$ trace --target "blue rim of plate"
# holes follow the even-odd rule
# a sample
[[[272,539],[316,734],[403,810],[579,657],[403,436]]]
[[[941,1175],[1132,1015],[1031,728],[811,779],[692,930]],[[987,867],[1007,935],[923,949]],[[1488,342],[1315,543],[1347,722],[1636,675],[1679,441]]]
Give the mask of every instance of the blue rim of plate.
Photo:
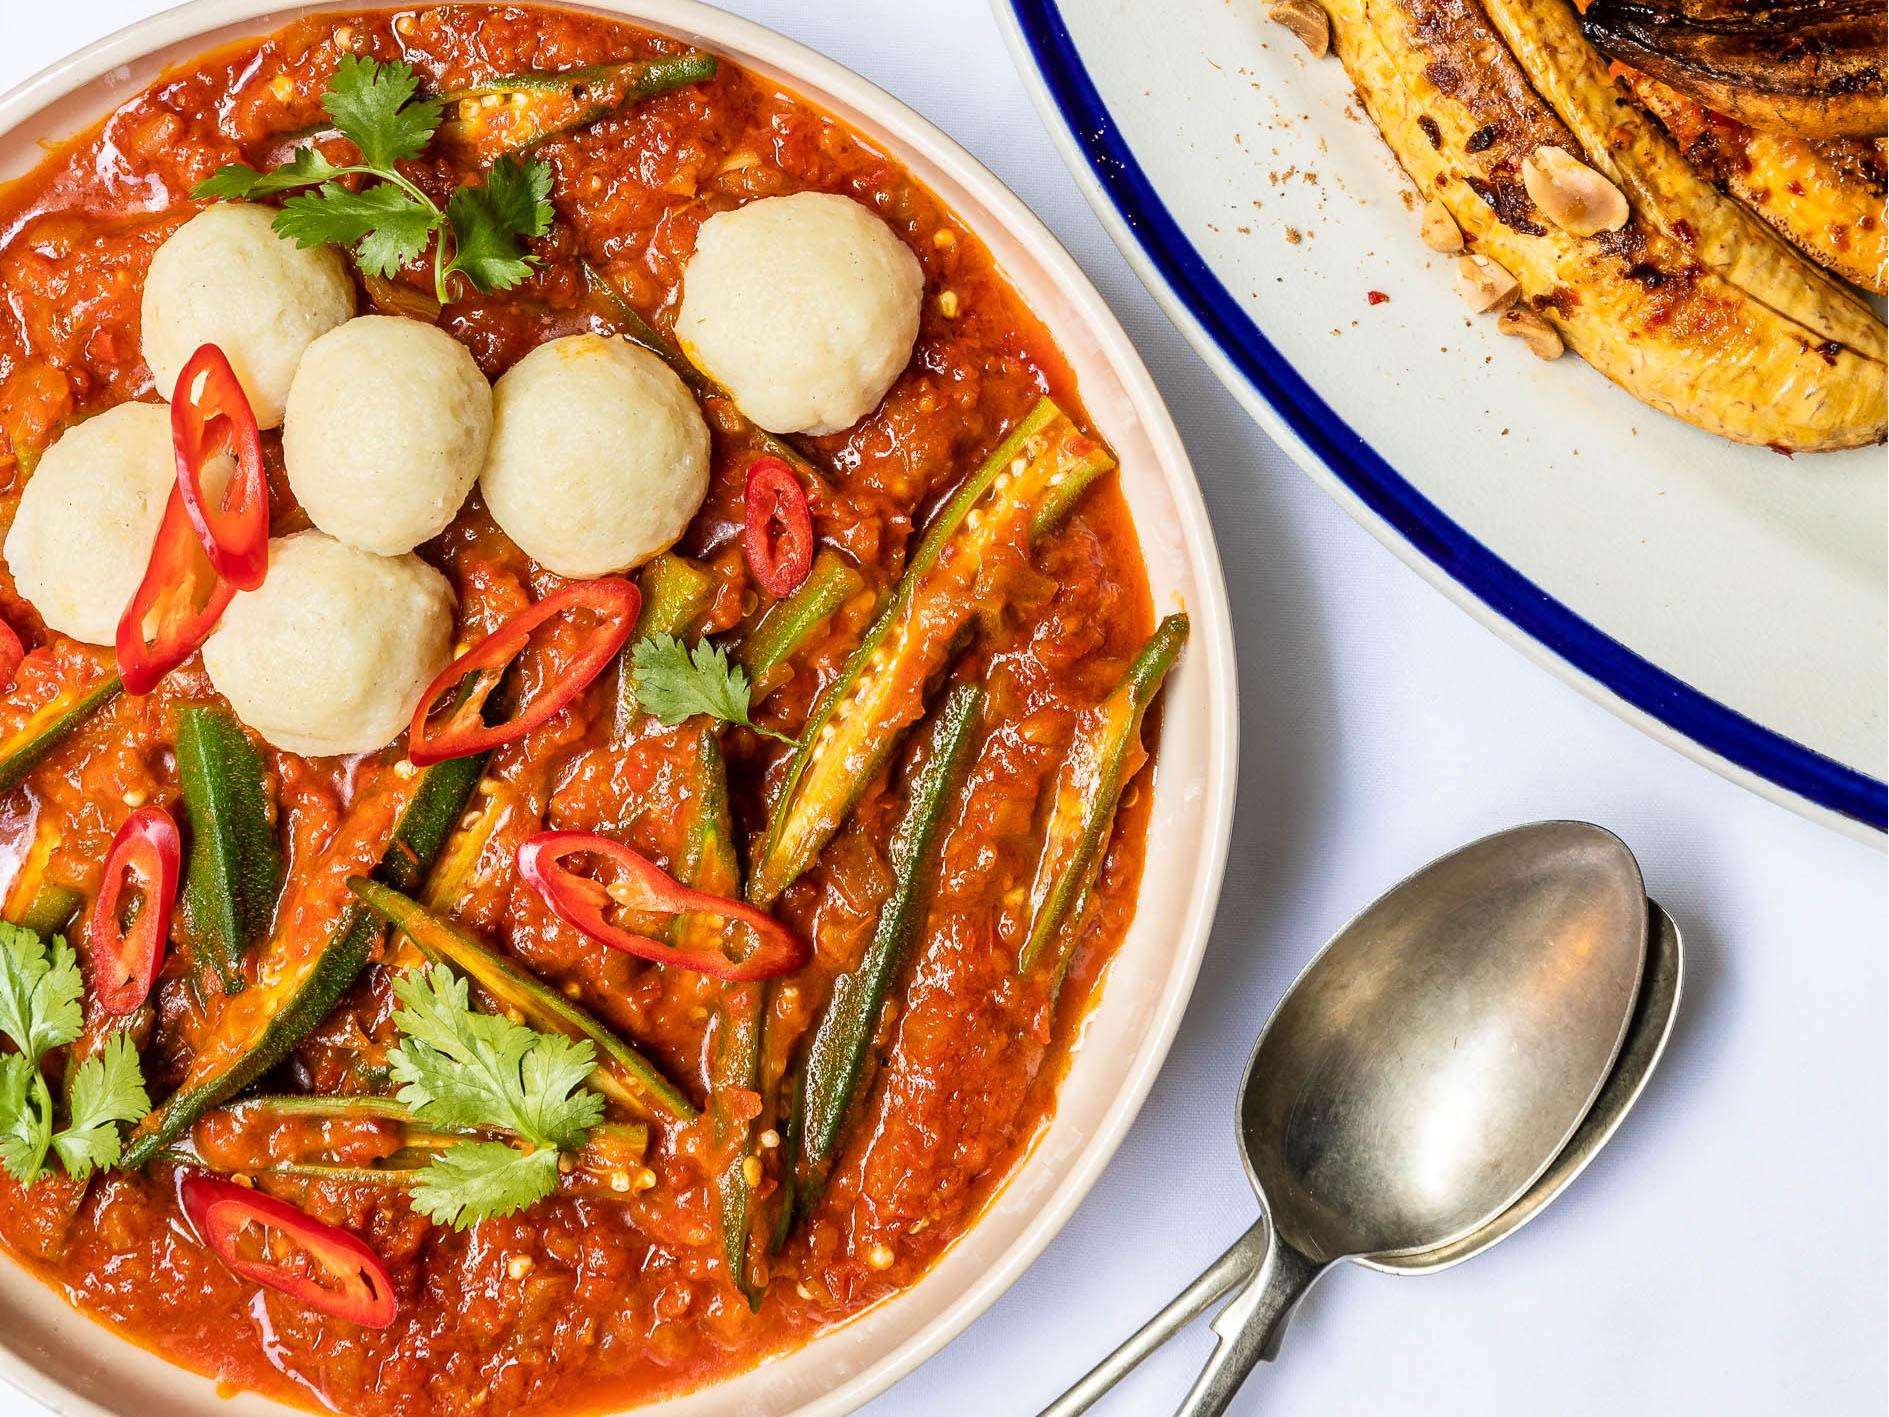
[[[1323,464],[1381,520],[1494,612],[1610,692],[1711,753],[1808,801],[1883,831],[1889,821],[1889,786],[1797,742],[1698,691],[1632,650],[1549,595],[1476,539],[1409,483],[1326,404],[1253,323],[1182,231],[1147,178],[1087,72],[1055,0],[1007,0],[1046,88],[1094,177],[1159,274],[1219,350]]]

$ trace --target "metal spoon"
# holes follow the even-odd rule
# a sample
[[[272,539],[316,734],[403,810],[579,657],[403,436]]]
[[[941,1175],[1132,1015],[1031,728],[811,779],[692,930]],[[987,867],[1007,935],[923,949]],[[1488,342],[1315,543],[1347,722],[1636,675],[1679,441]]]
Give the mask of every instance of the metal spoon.
[[[1275,1356],[1285,1323],[1310,1284],[1335,1260],[1349,1258],[1390,1272],[1423,1273],[1458,1263],[1516,1230],[1579,1173],[1632,1105],[1664,1045],[1680,990],[1680,943],[1669,919],[1645,899],[1637,864],[1617,837],[1582,823],[1545,823],[1497,834],[1447,855],[1400,883],[1332,939],[1295,982],[1262,1033],[1243,1084],[1240,1117],[1247,1167],[1266,1216],[1181,1295],[1042,1415],[1076,1417],[1203,1309],[1237,1286],[1240,1291],[1213,1323],[1222,1340],[1180,1411],[1183,1417],[1222,1413],[1255,1362]]]

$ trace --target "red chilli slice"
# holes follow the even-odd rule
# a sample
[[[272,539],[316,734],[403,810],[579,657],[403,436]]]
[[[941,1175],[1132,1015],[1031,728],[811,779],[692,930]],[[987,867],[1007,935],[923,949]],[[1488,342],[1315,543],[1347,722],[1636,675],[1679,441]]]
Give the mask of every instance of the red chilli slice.
[[[0,694],[11,690],[16,683],[18,671],[23,661],[25,653],[23,644],[17,631],[6,621],[0,619]]]
[[[116,641],[120,677],[129,693],[145,694],[199,649],[234,595],[236,588],[216,574],[189,518],[180,485],[173,486],[143,579],[120,621]]]
[[[614,577],[568,585],[513,616],[439,674],[422,695],[410,726],[408,756],[415,765],[423,766],[488,750],[513,740],[543,724],[575,700],[598,676],[626,641],[637,617],[642,597],[636,586],[625,578]],[[580,631],[576,648],[566,663],[545,670],[539,690],[508,721],[492,726],[484,721],[482,708],[513,660],[524,650],[535,630],[557,616],[587,614],[595,620]]]
[[[353,1233],[317,1220],[281,1199],[222,1178],[193,1174],[178,1183],[181,1204],[201,1239],[227,1268],[242,1278],[277,1291],[323,1314],[372,1328],[387,1328],[397,1313],[391,1277],[379,1256]]]
[[[770,456],[758,459],[749,469],[745,491],[744,555],[751,572],[768,594],[778,599],[788,596],[808,578],[814,555],[814,536],[808,502],[797,478],[782,459]]]
[[[171,406],[171,426],[177,473],[186,513],[214,572],[238,590],[254,590],[262,584],[267,570],[269,526],[268,493],[258,426],[249,402],[227,358],[216,344],[203,344],[184,366],[176,385]],[[203,483],[207,468],[225,456],[236,464],[220,496],[213,501]]]
[[[168,812],[151,805],[133,812],[119,829],[108,852],[100,892],[92,914],[89,940],[97,1001],[106,1014],[121,1016],[135,1011],[149,996],[162,962],[177,890],[181,856],[179,830]]]
[[[802,967],[812,955],[810,944],[747,903],[685,887],[638,852],[593,832],[549,831],[530,837],[516,853],[520,873],[561,921],[606,945],[645,960],[685,968],[722,980],[741,982],[786,975]],[[613,923],[606,914],[614,903],[629,913],[669,917],[710,916],[746,926],[754,936],[753,946],[739,962],[718,948],[679,948]],[[600,858],[615,868],[616,882],[612,887],[567,869],[563,862],[578,855]]]

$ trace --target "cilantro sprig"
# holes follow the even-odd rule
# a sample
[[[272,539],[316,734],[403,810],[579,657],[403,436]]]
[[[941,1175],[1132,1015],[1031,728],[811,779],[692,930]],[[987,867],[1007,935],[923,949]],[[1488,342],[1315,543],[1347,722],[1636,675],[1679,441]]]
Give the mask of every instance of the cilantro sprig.
[[[343,56],[321,102],[340,133],[360,151],[359,163],[337,165],[310,146],[297,150],[291,161],[264,173],[244,164],[226,164],[191,190],[193,199],[253,200],[280,192],[298,191],[284,202],[273,229],[302,248],[331,243],[351,250],[364,272],[387,280],[433,245],[435,295],[442,304],[449,303],[455,275],[483,293],[508,289],[527,279],[536,263],[523,241],[544,235],[553,221],[551,168],[541,162],[502,157],[489,170],[483,185],[458,187],[443,210],[426,192],[399,171],[396,164],[421,155],[443,118],[440,99],[418,96],[418,80],[405,63],[381,64],[368,56]],[[341,180],[353,176],[374,179],[354,191]]]
[[[136,1121],[149,1111],[150,1103],[136,1052],[127,1036],[116,1033],[70,1074],[64,1127],[58,1126],[53,1095],[39,1062],[47,1051],[74,1043],[81,1034],[83,982],[73,953],[61,937],[48,943],[32,930],[0,921],[0,1030],[18,1051],[0,1056],[0,1163],[21,1184],[30,1185],[50,1173],[48,1155],[56,1156],[68,1176],[77,1181],[116,1164],[122,1153],[121,1123]]]
[[[509,1215],[548,1196],[557,1184],[559,1152],[578,1149],[603,1116],[603,1098],[583,1086],[596,1064],[591,1042],[541,1032],[499,1016],[473,1011],[466,982],[441,963],[396,979],[393,987],[400,1006],[392,1018],[405,1037],[389,1056],[393,1075],[402,1085],[398,1096],[420,1120],[448,1127],[488,1127],[514,1133],[525,1145],[469,1140],[455,1142],[427,1165],[409,1196],[414,1208],[436,1222],[462,1229],[485,1217]]]
[[[792,746],[796,739],[754,723],[750,716],[751,685],[744,669],[730,660],[725,650],[703,638],[691,649],[674,636],[663,634],[640,639],[632,648],[632,683],[638,705],[666,726],[674,726],[693,716],[703,715],[742,726]]]

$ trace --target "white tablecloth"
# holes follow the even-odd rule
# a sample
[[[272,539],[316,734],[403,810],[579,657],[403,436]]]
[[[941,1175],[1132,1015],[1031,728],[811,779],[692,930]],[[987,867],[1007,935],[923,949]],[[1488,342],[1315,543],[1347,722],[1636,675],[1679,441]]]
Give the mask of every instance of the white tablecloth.
[[[1236,609],[1244,740],[1236,836],[1218,923],[1194,1002],[1164,1073],[1111,1169],[1041,1262],[966,1334],[868,1410],[875,1417],[1031,1413],[1189,1279],[1248,1224],[1253,1210],[1232,1139],[1232,1095],[1256,1029],[1282,987],[1328,933],[1405,870],[1471,836],[1534,817],[1589,817],[1623,834],[1686,938],[1686,1002],[1663,1070],[1612,1146],[1541,1220],[1476,1262],[1422,1281],[1343,1269],[1311,1294],[1277,1364],[1257,1375],[1236,1412],[1507,1417],[1511,1414],[1870,1414],[1884,1411],[1887,1118],[1884,856],[1760,801],[1637,733],[1527,661],[1430,589],[1327,500],[1240,412],[1138,285],[1059,164],[985,9],[973,0],[737,0],[737,7],[856,68],[943,125],[1017,190],[1067,243],[1126,324],[1169,400],[1207,492]],[[152,0],[0,0],[0,88],[158,5]],[[1204,1325],[1173,1343],[1100,1410],[1142,1415],[1172,1407],[1210,1343]],[[0,1411],[39,1411],[2,1393]]]

